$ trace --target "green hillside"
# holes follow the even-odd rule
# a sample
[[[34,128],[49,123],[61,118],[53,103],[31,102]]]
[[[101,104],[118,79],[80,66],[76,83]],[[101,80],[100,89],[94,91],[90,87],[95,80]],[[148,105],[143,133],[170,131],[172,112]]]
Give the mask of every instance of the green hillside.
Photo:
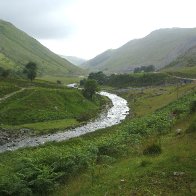
[[[196,46],[190,49],[184,54],[180,56],[175,60],[164,68],[162,71],[181,76],[185,76],[189,77],[196,78]]]
[[[35,62],[38,66],[38,71],[40,75],[73,75],[81,73],[81,69],[71,64],[71,63],[55,54],[48,49],[42,45],[36,40],[14,26],[10,23],[0,20],[0,66],[6,68],[12,69],[16,71],[23,69],[23,66],[30,61]]]
[[[65,128],[68,126],[74,126],[87,121],[88,120],[93,117],[95,117],[105,103],[105,99],[103,99],[99,96],[95,96],[92,101],[85,98],[80,90],[76,89],[71,89],[58,85],[54,83],[35,80],[32,84],[30,81],[14,79],[4,79],[0,81],[0,129],[2,132],[2,128],[6,128],[6,130],[12,130],[16,133],[21,128],[28,128],[32,129],[37,133],[43,133]]]
[[[112,51],[106,57],[105,52],[99,55],[99,59],[104,59],[101,61],[97,60],[97,57],[86,62],[85,66],[93,70],[98,70],[105,71],[111,73],[118,72],[125,72],[133,70],[136,67],[140,66],[153,65],[157,68],[161,68],[170,63],[174,60],[179,56],[183,54],[189,49],[196,45],[196,28],[172,28],[170,29],[162,29],[154,31],[145,37],[141,39],[132,40],[121,47]]]
[[[93,69],[98,71],[99,70],[99,66],[100,68],[105,62],[106,61],[112,56],[114,50],[110,49],[111,50],[106,50],[106,51],[98,55],[94,58],[90,60],[85,63],[82,64],[81,67]]]

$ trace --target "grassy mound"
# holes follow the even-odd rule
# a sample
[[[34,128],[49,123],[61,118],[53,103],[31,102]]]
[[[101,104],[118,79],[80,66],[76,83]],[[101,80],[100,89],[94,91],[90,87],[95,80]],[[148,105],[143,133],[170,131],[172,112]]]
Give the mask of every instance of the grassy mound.
[[[27,123],[48,121],[49,120],[65,119],[76,118],[86,112],[92,113],[96,112],[99,108],[98,103],[93,103],[84,98],[80,91],[73,89],[52,89],[54,90],[43,88],[37,88],[33,89],[27,89],[22,92],[15,95],[0,104],[1,105],[0,116],[0,124],[17,125]]]

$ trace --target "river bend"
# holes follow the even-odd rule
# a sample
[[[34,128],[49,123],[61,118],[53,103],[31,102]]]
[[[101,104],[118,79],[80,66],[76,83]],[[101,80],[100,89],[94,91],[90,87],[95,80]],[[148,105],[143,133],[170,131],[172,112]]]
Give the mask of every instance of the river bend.
[[[57,142],[80,136],[91,132],[118,124],[123,120],[124,120],[129,113],[129,108],[126,100],[118,96],[117,95],[101,91],[100,95],[108,97],[112,102],[113,105],[108,111],[102,112],[98,118],[94,120],[89,122],[85,125],[75,128],[52,134],[50,134],[39,136],[25,138],[16,140],[5,144],[1,146],[0,147],[0,153],[7,151],[12,151],[16,150],[20,148],[31,147],[41,145],[45,143],[46,142],[57,141]]]

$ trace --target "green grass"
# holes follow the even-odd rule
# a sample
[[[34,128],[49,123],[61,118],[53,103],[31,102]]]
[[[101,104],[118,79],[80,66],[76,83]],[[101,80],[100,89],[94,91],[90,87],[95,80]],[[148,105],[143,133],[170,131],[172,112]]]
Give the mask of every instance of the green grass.
[[[36,78],[38,79],[48,81],[56,83],[58,79],[60,81],[61,81],[62,84],[65,85],[72,83],[79,83],[82,78],[78,76],[66,76],[62,77],[64,76],[58,77],[60,76],[56,77],[58,76],[54,77],[56,76],[43,76],[41,77]]]
[[[8,82],[0,81],[0,98],[1,98],[8,94],[16,91],[20,89],[19,87],[12,83]]]
[[[189,49],[186,53],[180,56],[175,60],[164,68],[162,70],[163,72],[167,72],[172,75],[183,77],[194,78],[196,78],[196,47],[192,47],[194,48]]]
[[[170,74],[175,76],[184,77],[196,79],[196,65],[192,67],[181,67],[177,68],[179,67],[175,67],[173,68],[174,67],[164,69],[163,72],[166,72]]]
[[[31,131],[31,134],[37,134],[35,135],[51,133],[58,131],[56,130],[64,130],[69,128],[73,128],[73,127],[81,125],[81,123],[77,121],[77,120],[73,118],[74,119],[66,119],[58,120],[54,120],[43,122],[32,123],[19,125],[14,126],[8,125],[6,126],[5,124],[3,127],[10,130],[18,130],[23,128],[32,130]]]
[[[194,159],[196,146],[195,141],[196,137],[195,133],[185,134],[184,131],[193,119],[193,115],[192,117],[179,122],[175,127],[181,128],[183,131],[182,135],[178,136],[175,135],[175,129],[169,134],[161,137],[161,143],[162,153],[158,156],[144,156],[141,152],[143,148],[150,139],[150,143],[152,139],[151,137],[144,141],[138,146],[134,146],[135,150],[135,153],[128,154],[126,157],[117,159],[114,163],[105,163],[105,165],[95,165],[94,167],[93,176],[91,170],[84,174],[70,179],[69,183],[57,190],[53,195],[98,195],[129,195],[133,194],[140,195],[192,195],[196,194],[196,188],[195,179],[196,181],[195,163]]]
[[[188,134],[183,134],[186,127],[193,121],[193,117],[188,116],[190,111],[189,105],[195,98],[195,94],[191,93],[166,106],[152,114],[140,118],[128,119],[119,125],[115,126],[63,142],[52,142],[39,147],[22,149],[12,152],[7,152],[0,155],[0,194],[5,193],[5,191],[11,195],[18,195],[30,193],[49,194],[60,183],[66,185],[55,191],[53,195],[103,195],[107,193],[110,195],[114,194],[130,195],[131,191],[141,194],[149,194],[153,193],[157,195],[161,193],[167,193],[171,195],[182,193],[186,195],[191,191],[187,188],[190,184],[192,192],[194,190],[193,183],[195,176],[194,168],[195,164],[194,157],[195,142],[194,141],[195,137],[194,133]],[[144,156],[143,151],[146,145],[155,141],[161,144],[162,153],[158,156]],[[176,109],[180,109],[181,113],[171,121],[167,117]],[[183,129],[182,135],[176,135],[175,131],[178,127]],[[182,174],[177,180],[174,172],[186,172]],[[177,125],[171,130],[170,130],[175,123]]]
[[[151,87],[140,89],[136,89],[138,88],[128,90],[125,92],[117,93],[121,96],[128,100],[129,104],[129,105],[132,109],[132,115],[138,116],[142,116],[151,113],[160,108],[165,106],[175,100],[196,89],[195,84],[187,84],[189,85],[163,86]]]
[[[50,133],[55,131],[73,127],[77,126],[86,121],[96,116],[100,111],[107,101],[99,96],[95,96],[91,102],[83,96],[81,91],[76,89],[72,89],[66,88],[50,82],[45,82],[41,80],[37,80],[32,83],[28,81],[22,80],[12,80],[6,79],[1,81],[0,82],[0,97],[3,97],[22,88],[26,88],[24,90],[15,94],[5,100],[0,102],[0,127],[8,129],[16,132],[23,128],[27,128],[31,129],[31,133],[37,134]]]
[[[17,70],[18,69],[16,63],[15,63],[10,59],[4,55],[4,54],[0,52],[0,67],[2,67],[6,69],[16,69]]]
[[[92,113],[96,112],[99,108],[99,106],[97,106],[92,102],[84,98],[81,92],[77,90],[73,89],[57,89],[37,88],[32,89],[27,89],[22,92],[15,95],[8,99],[2,103],[0,103],[1,108],[0,113],[0,120],[1,124],[10,124],[14,125],[35,122],[41,122],[50,120],[65,119],[76,118],[85,113]]]

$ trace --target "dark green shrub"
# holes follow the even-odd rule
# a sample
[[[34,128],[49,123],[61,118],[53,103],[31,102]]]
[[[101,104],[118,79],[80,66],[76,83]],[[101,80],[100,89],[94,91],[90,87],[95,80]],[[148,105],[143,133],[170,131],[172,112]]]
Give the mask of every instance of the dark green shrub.
[[[152,143],[154,144],[152,144],[148,146],[143,150],[143,154],[146,155],[156,155],[160,154],[162,150],[161,149],[160,145],[156,144]]]
[[[99,164],[111,164],[117,161],[116,160],[114,157],[111,157],[107,155],[100,155],[99,157],[98,155],[97,162]]]
[[[176,108],[176,109],[172,111],[172,115],[178,119],[181,117],[179,116],[185,112],[185,110],[181,108],[180,108]]]
[[[79,122],[83,122],[87,121],[93,117],[94,116],[90,113],[84,113],[82,114],[81,114],[77,116],[76,115],[76,120]]]
[[[192,122],[188,128],[187,127],[186,133],[191,133],[196,132],[196,121]]]
[[[196,112],[196,100],[193,100],[190,105],[190,113],[192,113]]]
[[[150,164],[151,164],[151,162],[146,160],[142,160],[140,164],[141,167],[145,167]]]

